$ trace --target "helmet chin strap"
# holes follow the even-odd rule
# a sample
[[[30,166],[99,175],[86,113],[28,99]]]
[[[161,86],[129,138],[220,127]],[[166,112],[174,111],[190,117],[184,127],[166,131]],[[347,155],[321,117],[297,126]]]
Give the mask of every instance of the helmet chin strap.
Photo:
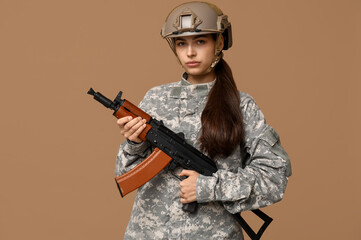
[[[214,59],[212,63],[208,68],[205,73],[208,73],[213,70],[218,63],[223,57],[223,53],[222,51],[217,54],[219,55],[215,55]]]

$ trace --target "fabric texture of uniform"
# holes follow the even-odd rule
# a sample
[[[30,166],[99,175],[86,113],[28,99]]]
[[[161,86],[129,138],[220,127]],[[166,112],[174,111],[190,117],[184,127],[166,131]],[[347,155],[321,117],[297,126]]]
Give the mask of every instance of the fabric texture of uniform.
[[[198,207],[197,213],[183,212],[180,200],[180,180],[166,168],[148,182],[138,189],[130,220],[128,224],[124,239],[244,239],[240,225],[230,213],[235,213],[267,206],[281,200],[287,184],[288,178],[291,174],[291,167],[287,153],[282,148],[278,134],[266,122],[263,114],[251,96],[239,91],[245,131],[245,144],[243,151],[247,151],[247,159],[243,159],[246,154],[241,154],[241,146],[237,147],[229,157],[214,159],[219,170],[211,176],[198,175],[196,188]],[[201,114],[205,106],[209,92],[215,81],[203,84],[191,84],[183,77],[181,81],[151,88],[138,106],[155,119],[163,121],[164,125],[176,132],[183,132],[187,142],[198,149],[200,144],[196,141],[200,137],[201,121]],[[115,171],[118,176],[130,170],[148,156],[152,151],[151,145],[146,141],[136,145],[126,140],[120,147],[117,157]],[[246,163],[246,167],[242,169],[242,162]]]

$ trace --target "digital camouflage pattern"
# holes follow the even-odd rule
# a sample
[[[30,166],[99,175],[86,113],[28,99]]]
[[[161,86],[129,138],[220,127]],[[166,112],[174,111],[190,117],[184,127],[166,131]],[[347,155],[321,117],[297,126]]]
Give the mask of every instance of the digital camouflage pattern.
[[[230,213],[234,213],[264,207],[279,201],[282,199],[291,170],[288,156],[281,146],[278,134],[267,124],[261,111],[251,96],[240,91],[241,105],[245,131],[245,149],[249,154],[246,160],[246,168],[241,167],[242,160],[241,147],[239,147],[226,159],[216,158],[216,163],[219,170],[211,176],[198,175],[197,184],[197,200],[199,205],[196,213],[183,212],[179,195],[180,189],[179,185],[180,181],[166,168],[139,189],[134,204],[131,217],[124,238],[126,239],[243,239],[242,231],[239,224]],[[198,139],[200,135],[201,121],[201,113],[205,106],[208,94],[215,81],[203,84],[191,84],[183,78],[180,82],[167,84],[153,88],[147,92],[139,107],[153,117],[164,122],[165,126],[176,132],[183,132],[188,143],[199,149]],[[125,141],[120,147],[117,157],[115,171],[117,176],[123,174],[131,169],[149,155],[152,150],[150,144],[146,142],[135,144]]]

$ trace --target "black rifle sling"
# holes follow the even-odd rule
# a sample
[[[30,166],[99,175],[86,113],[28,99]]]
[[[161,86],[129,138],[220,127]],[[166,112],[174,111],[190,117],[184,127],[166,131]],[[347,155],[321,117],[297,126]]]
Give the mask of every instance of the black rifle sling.
[[[252,229],[242,217],[240,214],[233,214],[233,215],[247,234],[252,240],[259,240],[264,232],[268,226],[273,220],[273,219],[260,210],[258,209],[254,210],[252,210],[252,212],[262,219],[264,222],[260,229],[259,229],[257,233],[255,233]]]

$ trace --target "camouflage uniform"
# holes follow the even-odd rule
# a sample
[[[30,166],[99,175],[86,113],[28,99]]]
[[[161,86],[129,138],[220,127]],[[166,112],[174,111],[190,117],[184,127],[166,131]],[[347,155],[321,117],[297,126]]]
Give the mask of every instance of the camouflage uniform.
[[[277,133],[267,124],[261,111],[250,95],[240,92],[241,103],[245,132],[245,150],[249,153],[245,169],[241,168],[242,156],[239,146],[228,158],[215,160],[219,170],[212,176],[199,175],[196,189],[199,206],[196,213],[182,212],[179,194],[180,190],[179,180],[165,168],[151,180],[139,188],[134,204],[132,214],[124,238],[126,239],[244,239],[239,223],[229,214],[267,206],[281,200],[291,171],[288,156],[281,146]],[[198,141],[201,125],[201,113],[205,106],[208,94],[215,81],[203,84],[191,84],[183,78],[180,82],[167,84],[153,88],[147,92],[139,107],[156,119],[163,121],[166,126],[176,132],[183,132],[188,143],[199,149]],[[128,171],[149,155],[152,150],[148,142],[137,144],[125,141],[120,147],[116,163],[116,175],[118,176]]]

